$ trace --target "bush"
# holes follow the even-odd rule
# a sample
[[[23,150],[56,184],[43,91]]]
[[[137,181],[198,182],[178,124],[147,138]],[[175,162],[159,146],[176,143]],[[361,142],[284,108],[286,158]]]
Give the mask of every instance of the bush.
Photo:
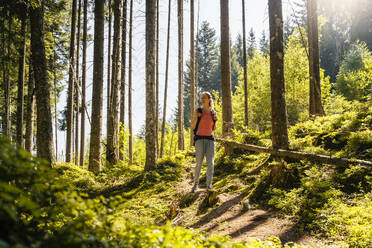
[[[323,208],[317,210],[317,217],[313,224],[329,236],[335,238],[342,239],[344,238],[350,247],[370,247],[372,240],[372,230],[371,226],[372,220],[372,197],[371,193],[364,195],[360,195],[352,199],[347,199],[340,197],[334,197],[329,199],[329,200]]]
[[[370,129],[372,122],[372,108],[367,105],[369,104],[354,104],[353,109],[340,114],[336,114],[323,117],[319,117],[314,120],[310,120],[296,125],[289,129],[289,134],[292,148],[308,152],[312,150],[320,154],[330,154],[345,157],[355,157],[361,159],[372,159],[372,134]]]
[[[52,168],[45,162],[31,157],[29,153],[12,145],[6,139],[0,138],[0,186],[1,190],[0,199],[0,220],[2,224],[0,232],[0,240],[4,244],[21,247],[46,247],[63,245],[68,246],[77,242],[93,244],[104,236],[95,235],[95,239],[90,238],[91,234],[96,234],[96,229],[90,229],[92,225],[102,224],[101,216],[94,214],[99,208],[103,215],[106,209],[100,205],[105,203],[100,200],[83,200],[81,196],[73,190],[73,188],[60,178],[56,170]]]

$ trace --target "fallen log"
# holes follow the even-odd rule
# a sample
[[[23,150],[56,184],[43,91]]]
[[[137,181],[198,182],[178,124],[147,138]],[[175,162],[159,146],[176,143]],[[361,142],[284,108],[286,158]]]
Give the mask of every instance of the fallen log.
[[[346,166],[350,164],[358,164],[369,169],[372,168],[372,162],[363,160],[353,159],[339,158],[325,155],[321,155],[313,154],[302,152],[297,151],[280,149],[276,149],[248,144],[245,144],[229,140],[219,138],[215,138],[216,141],[236,147],[247,150],[257,152],[265,153],[269,153],[275,156],[292,158],[297,159],[303,159],[308,160],[314,162],[318,162],[326,164],[330,164],[338,166]]]

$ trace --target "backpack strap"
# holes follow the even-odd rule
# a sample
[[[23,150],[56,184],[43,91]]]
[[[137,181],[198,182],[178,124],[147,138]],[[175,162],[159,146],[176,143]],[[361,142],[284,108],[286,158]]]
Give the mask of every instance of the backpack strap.
[[[196,135],[198,128],[201,118],[201,116],[198,116],[197,122],[195,127],[194,130],[194,135]],[[197,109],[198,113],[202,114],[202,110],[200,107]]]

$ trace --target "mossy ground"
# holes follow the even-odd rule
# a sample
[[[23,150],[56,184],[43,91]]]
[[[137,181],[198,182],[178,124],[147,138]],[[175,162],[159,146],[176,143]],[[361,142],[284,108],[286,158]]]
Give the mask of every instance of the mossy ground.
[[[368,247],[371,243],[372,204],[371,187],[371,169],[358,166],[337,167],[304,161],[290,162],[283,161],[271,163],[258,174],[252,174],[252,170],[266,159],[268,155],[244,151],[236,149],[233,156],[224,156],[222,147],[217,146],[215,166],[214,187],[217,200],[208,206],[201,207],[205,194],[205,167],[202,172],[201,189],[195,194],[190,194],[192,171],[191,167],[194,163],[193,152],[185,152],[160,160],[155,170],[145,172],[142,165],[122,163],[103,169],[99,174],[94,174],[81,167],[70,164],[60,163],[51,168],[22,150],[17,149],[6,140],[1,140],[0,159],[0,219],[2,223],[0,241],[1,247],[46,247],[163,247],[170,245],[177,247],[283,247],[278,240],[270,240],[271,244],[252,240],[248,243],[235,243],[223,236],[210,236],[206,233],[200,234],[197,230],[178,227],[200,227],[212,217],[227,211],[234,204],[237,215],[244,215],[244,201],[249,205],[248,210],[262,217],[258,219],[252,219],[253,223],[262,223],[272,216],[285,218],[289,216],[299,231],[309,231],[351,247]],[[372,107],[361,112],[348,112],[298,124],[290,129],[291,147],[297,150],[363,159],[371,159],[372,142],[370,138]],[[270,133],[261,134],[256,132],[245,134],[236,131],[236,141],[270,146]],[[282,168],[282,178],[273,187],[270,165]],[[228,221],[223,221],[211,229],[222,230]],[[271,210],[270,215],[257,212]]]

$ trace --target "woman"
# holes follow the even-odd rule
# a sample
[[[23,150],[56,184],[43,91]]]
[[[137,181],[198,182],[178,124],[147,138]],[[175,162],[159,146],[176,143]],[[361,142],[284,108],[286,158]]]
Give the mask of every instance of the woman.
[[[216,128],[217,115],[213,108],[213,100],[211,94],[208,92],[203,92],[202,95],[201,100],[203,107],[195,110],[193,117],[192,128],[194,129],[195,137],[196,163],[194,174],[194,185],[191,192],[195,192],[198,186],[201,169],[205,155],[207,164],[207,180],[206,178],[207,190],[212,189],[212,181],[214,169],[214,162],[215,148],[214,137],[213,132]]]

